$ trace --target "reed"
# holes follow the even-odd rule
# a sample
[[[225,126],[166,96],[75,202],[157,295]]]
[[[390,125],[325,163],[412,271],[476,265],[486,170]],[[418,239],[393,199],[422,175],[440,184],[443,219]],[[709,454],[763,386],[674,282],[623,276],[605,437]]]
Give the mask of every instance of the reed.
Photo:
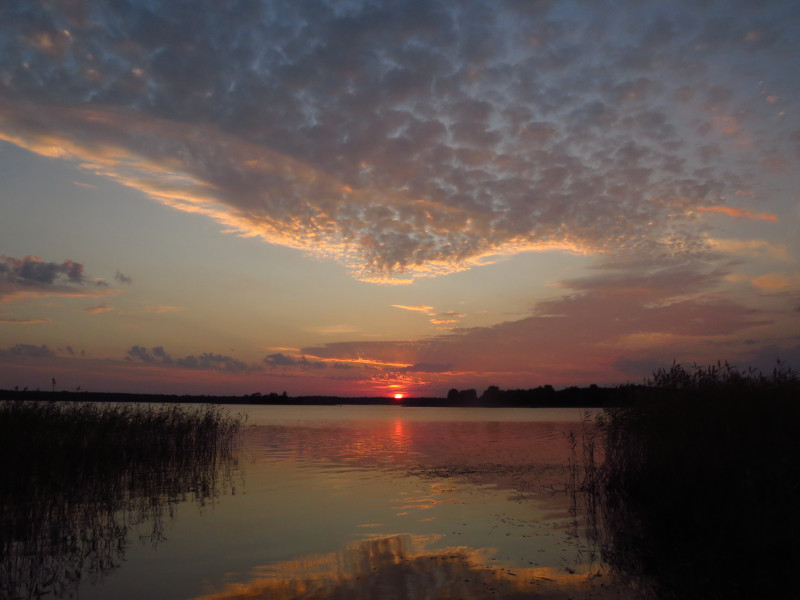
[[[233,486],[232,471],[235,467],[242,420],[213,405],[193,409],[177,406],[104,405],[80,403],[7,401],[0,404],[0,590],[0,596],[11,598],[37,598],[43,595],[72,595],[81,581],[98,579],[121,563],[133,532],[155,545],[162,540],[164,523],[180,501],[192,500],[203,506],[217,495],[224,484]]]
[[[800,466],[800,383],[797,374],[779,363],[771,375],[738,370],[725,362],[689,370],[678,364],[657,371],[647,385],[627,394],[631,400],[624,406],[604,410],[590,435],[584,435],[584,467],[580,486],[589,506],[594,505],[599,516],[598,538],[604,559],[619,579],[625,581],[643,598],[727,598],[784,597],[795,588],[793,578],[800,567],[800,514],[797,510]]]

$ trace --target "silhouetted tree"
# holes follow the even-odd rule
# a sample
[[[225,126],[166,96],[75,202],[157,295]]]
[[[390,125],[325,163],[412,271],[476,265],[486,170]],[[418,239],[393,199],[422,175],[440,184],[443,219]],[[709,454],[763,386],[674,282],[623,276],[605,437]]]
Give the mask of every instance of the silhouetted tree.
[[[448,392],[448,402],[466,405],[476,405],[478,401],[477,391],[475,389],[461,390],[460,391],[454,388]]]
[[[501,396],[501,391],[499,387],[493,385],[488,387],[480,397],[481,402],[485,404],[490,404],[495,403],[499,401]]]

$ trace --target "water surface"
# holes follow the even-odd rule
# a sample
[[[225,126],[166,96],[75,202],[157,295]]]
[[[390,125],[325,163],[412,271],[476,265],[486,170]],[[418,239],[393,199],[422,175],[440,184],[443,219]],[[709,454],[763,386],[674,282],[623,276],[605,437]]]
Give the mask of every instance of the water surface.
[[[565,489],[570,453],[568,431],[580,431],[583,412],[575,409],[489,409],[325,406],[321,407],[240,406],[230,410],[248,415],[239,462],[202,501],[189,497],[157,515],[158,536],[152,536],[153,524],[144,517],[130,526],[120,564],[79,585],[79,598],[227,599],[250,598],[436,598],[440,597],[483,598],[573,597],[578,593],[599,597],[598,569]]]

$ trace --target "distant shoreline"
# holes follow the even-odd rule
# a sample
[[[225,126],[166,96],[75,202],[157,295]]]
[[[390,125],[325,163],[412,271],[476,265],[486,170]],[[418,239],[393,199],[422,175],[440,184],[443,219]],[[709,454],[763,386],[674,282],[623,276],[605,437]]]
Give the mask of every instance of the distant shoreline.
[[[336,405],[426,407],[543,408],[598,408],[619,404],[627,395],[622,388],[607,388],[591,386],[586,388],[575,387],[558,390],[540,388],[529,390],[498,391],[491,398],[461,397],[409,397],[398,399],[387,397],[289,396],[274,394],[262,395],[254,394],[237,396],[213,395],[181,395],[105,392],[88,392],[25,390],[0,390],[0,400],[31,400],[73,402],[183,403],[257,405],[278,405],[300,406],[305,405],[328,406]]]

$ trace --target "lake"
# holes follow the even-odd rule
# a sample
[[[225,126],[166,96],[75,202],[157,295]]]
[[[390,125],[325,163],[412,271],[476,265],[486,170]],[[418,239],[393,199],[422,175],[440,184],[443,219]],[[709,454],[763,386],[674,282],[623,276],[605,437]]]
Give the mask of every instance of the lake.
[[[230,460],[211,464],[215,476],[187,486],[164,504],[155,490],[132,517],[105,517],[84,547],[100,558],[78,560],[79,582],[47,588],[44,598],[57,597],[54,589],[86,599],[182,599],[307,598],[434,599],[614,597],[591,545],[584,536],[584,517],[568,492],[570,451],[569,431],[580,432],[585,413],[578,409],[421,408],[337,406],[228,406],[229,411],[247,415],[240,451]],[[52,573],[68,570],[59,561]]]

